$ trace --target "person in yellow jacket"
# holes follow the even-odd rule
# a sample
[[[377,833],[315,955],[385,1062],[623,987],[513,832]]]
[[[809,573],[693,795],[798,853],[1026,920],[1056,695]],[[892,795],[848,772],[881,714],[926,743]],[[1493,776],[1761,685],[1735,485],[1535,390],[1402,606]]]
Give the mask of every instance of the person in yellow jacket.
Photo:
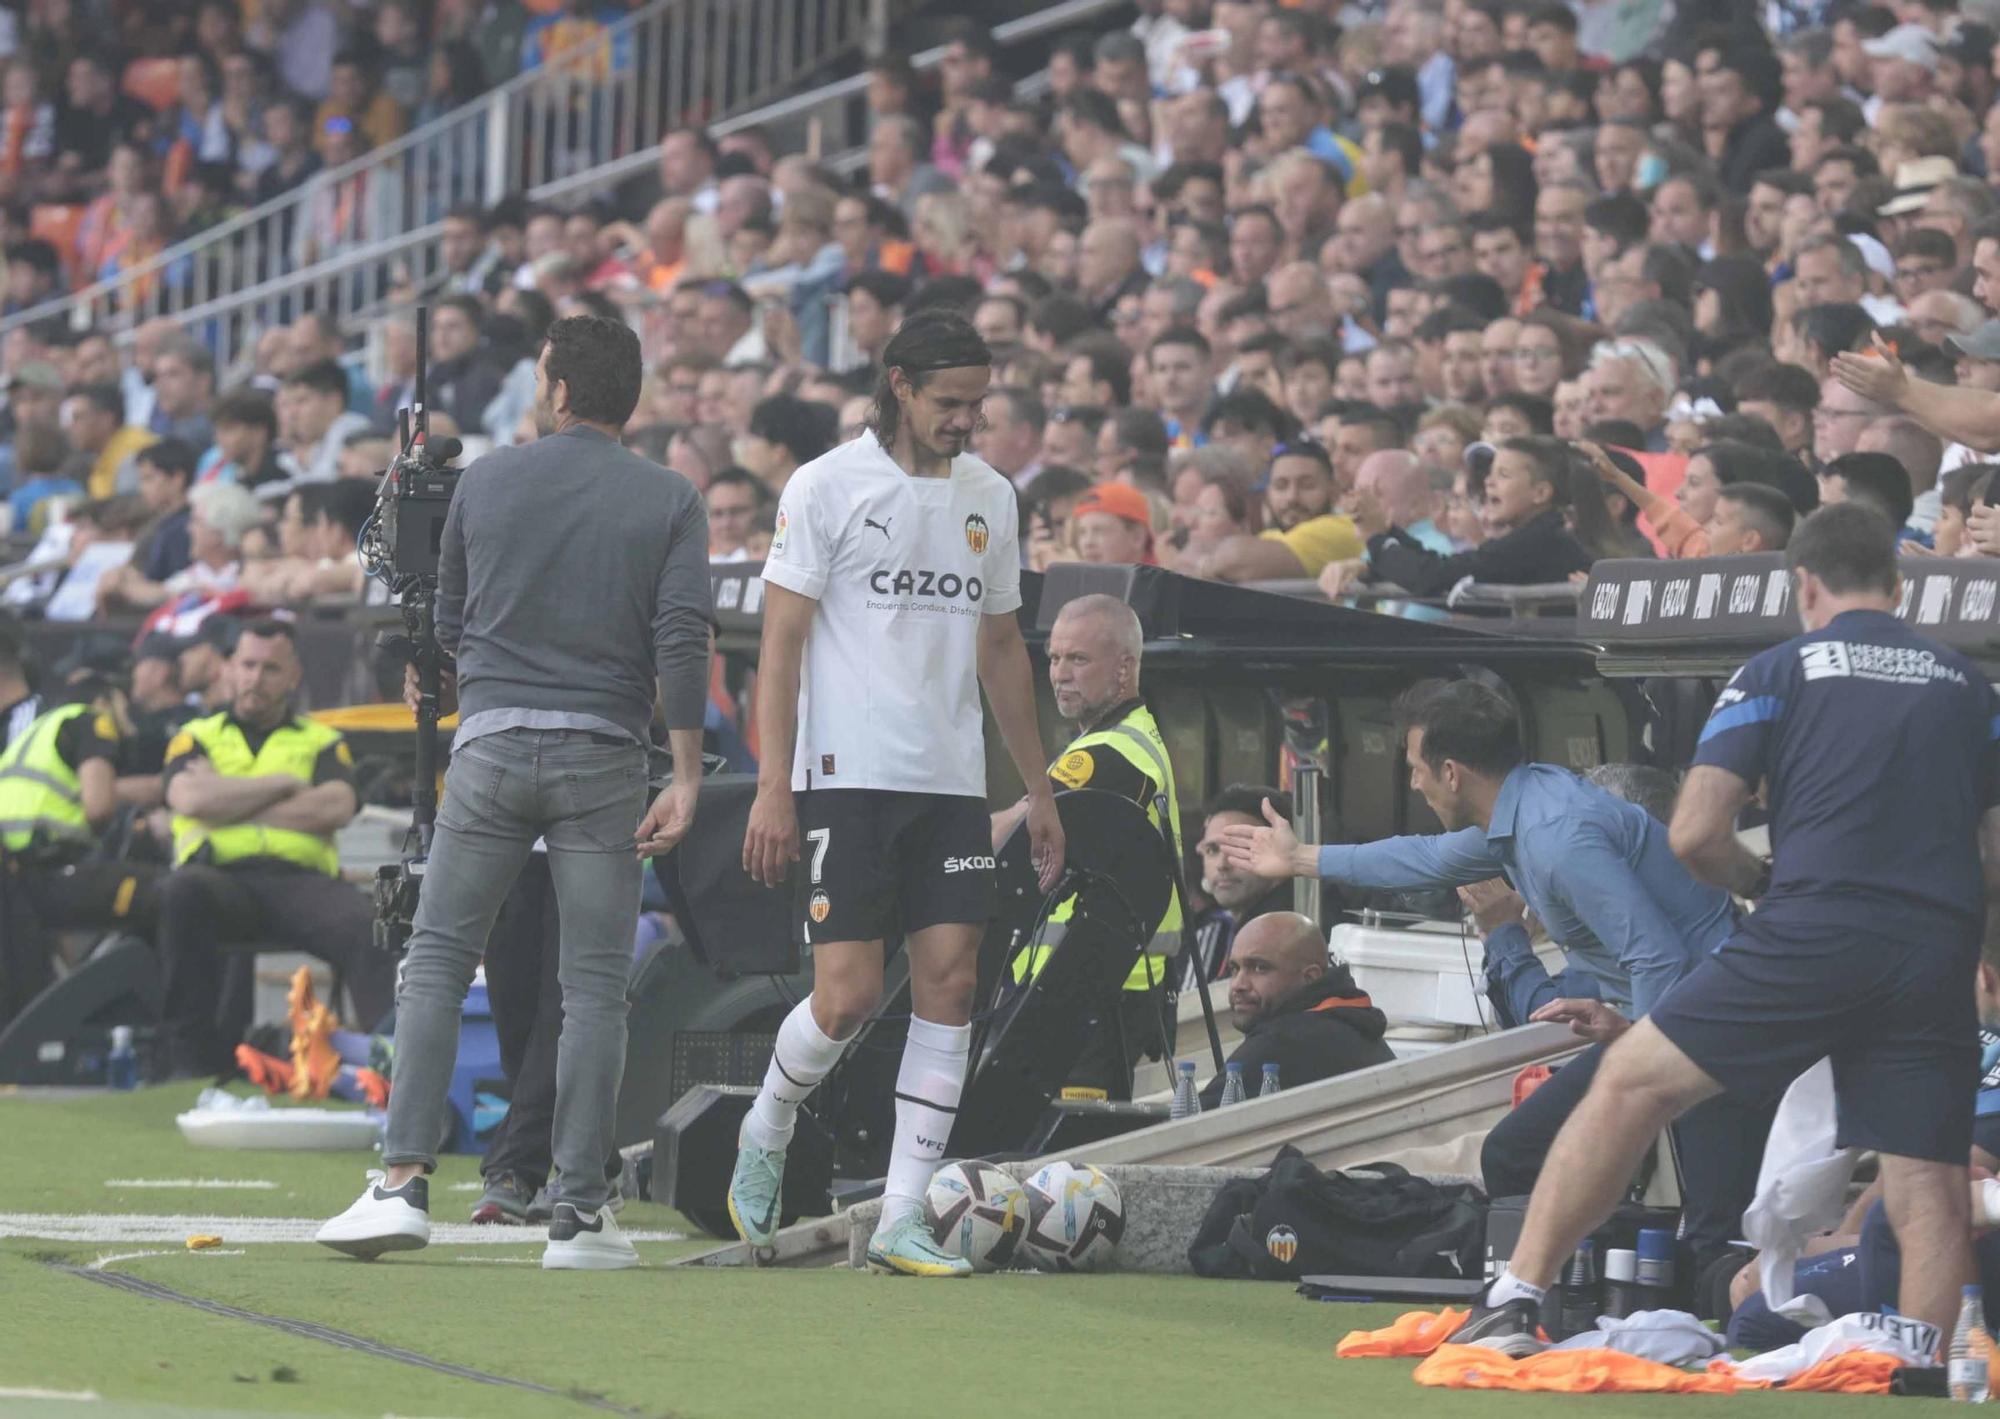
[[[1122,601],[1110,595],[1089,595],[1066,603],[1051,628],[1047,648],[1050,680],[1059,714],[1081,731],[1047,769],[1055,791],[1090,789],[1115,793],[1140,805],[1157,829],[1162,795],[1178,842],[1179,808],[1168,751],[1139,687],[1143,634],[1137,615]],[[1129,1098],[1134,1068],[1141,1055],[1158,1054],[1164,1028],[1166,993],[1182,931],[1182,905],[1176,895],[1144,957],[1135,964],[1124,984],[1117,1023],[1101,1018],[1069,1076],[1071,1086],[1099,1088],[1118,1099]],[[1014,984],[1024,984],[1040,971],[1053,947],[1044,941],[1019,951],[1009,969]],[[992,815],[996,850],[1025,814],[1024,803]],[[1052,912],[1051,924],[1068,919],[1067,902]],[[1123,1055],[1118,1049],[1120,1025],[1124,1039]]]
[[[303,951],[318,957],[347,978],[358,1017],[347,1024],[366,1031],[386,1012],[393,998],[394,960],[373,944],[373,907],[369,894],[342,881],[334,836],[358,811],[350,751],[338,731],[296,714],[293,699],[302,675],[292,628],[282,621],[259,621],[243,627],[225,671],[232,695],[230,709],[186,724],[168,745],[163,773],[166,803],[172,814],[174,869],[158,885],[159,945],[164,976],[166,1043],[157,1071],[164,1077],[187,1077],[226,1070],[250,1018],[249,969],[226,970],[228,947]]]
[[[0,1023],[6,1022],[54,979],[52,930],[127,928],[144,936],[152,931],[154,864],[95,859],[99,833],[111,820],[120,804],[117,761],[125,730],[117,694],[107,681],[92,675],[64,687],[65,702],[36,716],[0,755],[0,947]]]

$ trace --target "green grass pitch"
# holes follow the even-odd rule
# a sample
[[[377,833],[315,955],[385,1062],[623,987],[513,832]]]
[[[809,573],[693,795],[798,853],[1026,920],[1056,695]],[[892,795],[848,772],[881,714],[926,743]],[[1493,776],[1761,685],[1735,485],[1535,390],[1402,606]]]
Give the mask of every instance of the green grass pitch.
[[[1820,1396],[1568,1398],[1438,1392],[1413,1385],[1408,1361],[1336,1361],[1332,1345],[1347,1329],[1385,1323],[1397,1309],[1306,1303],[1283,1284],[1223,1283],[1176,1277],[1000,1275],[948,1283],[874,1277],[842,1270],[743,1272],[665,1267],[701,1241],[641,1243],[646,1268],[616,1274],[541,1273],[535,1234],[522,1229],[520,1245],[443,1246],[365,1266],[299,1243],[250,1243],[237,1256],[187,1252],[176,1243],[0,1240],[0,1412],[4,1419],[184,1419],[194,1415],[546,1416],[624,1413],[681,1419],[1037,1415],[1091,1403],[1106,1415],[1255,1417],[1298,1415],[1469,1416],[1715,1414],[1723,1404],[1764,1419],[1886,1411],[1889,1401]],[[0,1096],[0,1215],[93,1213],[203,1214],[316,1219],[344,1207],[360,1186],[366,1155],[214,1151],[185,1147],[171,1119],[194,1095],[186,1087],[64,1099]],[[139,1250],[165,1253],[110,1262],[107,1269],[231,1307],[315,1323],[557,1393],[479,1383],[91,1282],[55,1268]],[[477,1177],[471,1159],[451,1158],[433,1182],[433,1218],[462,1221],[474,1194],[451,1187]],[[112,1189],[106,1179],[257,1179],[276,1186],[257,1190]],[[627,1228],[686,1230],[667,1209],[634,1203],[622,1218]],[[27,1397],[26,1390],[96,1399]]]

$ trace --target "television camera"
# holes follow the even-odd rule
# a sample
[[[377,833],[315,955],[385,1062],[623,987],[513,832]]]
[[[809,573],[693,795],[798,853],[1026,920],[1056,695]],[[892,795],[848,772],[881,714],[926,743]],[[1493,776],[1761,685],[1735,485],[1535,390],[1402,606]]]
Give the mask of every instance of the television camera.
[[[438,733],[444,656],[436,637],[435,606],[443,529],[461,472],[448,464],[463,451],[459,439],[428,438],[427,387],[428,307],[416,308],[416,362],[413,405],[399,411],[399,452],[382,475],[376,507],[360,533],[357,551],[364,573],[387,586],[400,605],[406,633],[384,637],[381,648],[416,669],[418,695],[412,826],[400,862],[379,867],[375,884],[375,941],[380,949],[400,952],[407,942],[434,830],[437,809]]]

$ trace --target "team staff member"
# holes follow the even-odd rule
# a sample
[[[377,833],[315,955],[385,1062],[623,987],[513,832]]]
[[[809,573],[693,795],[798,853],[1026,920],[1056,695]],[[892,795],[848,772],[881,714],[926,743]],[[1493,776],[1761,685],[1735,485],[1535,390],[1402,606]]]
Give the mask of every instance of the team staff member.
[[[627,1040],[627,988],[646,857],[670,850],[692,825],[701,777],[700,736],[708,673],[708,533],[701,497],[686,479],[622,447],[619,438],[639,399],[643,371],[638,338],[619,320],[584,316],[554,322],[536,364],[536,441],[482,456],[462,476],[441,536],[437,621],[439,646],[455,660],[459,727],[398,992],[396,1078],[383,1149],[384,1179],[320,1229],[318,1241],[359,1258],[424,1246],[429,1238],[427,1174],[436,1166],[465,997],[503,901],[538,839],[544,840],[559,907],[561,1014],[550,1147],[556,1171],[543,1268],[606,1270],[636,1266],[639,1257],[612,1218],[605,1170]],[[674,781],[648,807],[647,732],[658,698],[674,762]],[[416,700],[415,674],[406,675],[406,699]]]
[[[311,953],[345,974],[363,1030],[373,1025],[390,1005],[395,964],[373,946],[373,906],[367,894],[341,881],[335,835],[358,811],[350,751],[338,732],[298,714],[293,701],[302,675],[292,627],[283,621],[257,621],[243,628],[225,672],[233,692],[231,709],[189,723],[169,742],[162,780],[172,818],[174,870],[158,883],[158,940],[165,980],[165,1071],[177,1077],[227,1070],[252,1013],[245,971],[225,972],[226,945],[268,942]]]
[[[1256,918],[1273,912],[1294,910],[1296,896],[1290,874],[1274,878],[1260,876],[1229,857],[1223,836],[1231,826],[1264,826],[1263,806],[1267,801],[1280,816],[1290,822],[1293,806],[1290,794],[1269,786],[1234,784],[1224,787],[1203,810],[1203,831],[1195,849],[1201,872],[1201,888],[1216,906],[1194,928],[1186,986],[1197,980],[1218,981],[1225,976],[1234,934]],[[1339,908],[1338,899],[1328,903],[1329,912]]]
[[[0,886],[10,898],[0,912],[0,1022],[6,1021],[54,979],[48,930],[123,928],[150,937],[154,919],[153,883],[159,872],[153,864],[89,860],[99,834],[120,806],[117,765],[122,739],[114,692],[107,682],[91,676],[65,687],[71,701],[41,715],[0,756],[0,847],[4,847],[4,874]]]
[[[1399,703],[1412,782],[1448,830],[1444,835],[1399,837],[1363,845],[1300,846],[1286,821],[1272,814],[1269,828],[1232,828],[1225,835],[1231,852],[1261,874],[1289,870],[1373,888],[1449,887],[1507,875],[1577,968],[1595,978],[1601,999],[1564,999],[1536,1011],[1536,1019],[1565,1021],[1597,1047],[1567,1065],[1491,1132],[1482,1151],[1482,1175],[1493,1196],[1530,1191],[1557,1130],[1586,1088],[1607,1044],[1629,1029],[1729,933],[1735,913],[1727,892],[1694,881],[1669,848],[1665,828],[1648,814],[1556,766],[1524,762],[1517,713],[1498,691],[1467,681],[1420,684]],[[1753,1192],[1769,1118],[1719,1101],[1688,1120],[1681,1133],[1688,1236],[1700,1254],[1731,1242]]]
[[[1536,1187],[1513,1258],[1456,1338],[1518,1355],[1536,1351],[1536,1305],[1578,1240],[1611,1211],[1632,1167],[1662,1124],[1723,1091],[1772,1099],[1819,1058],[1832,1057],[1841,1144],[1879,1153],[1886,1213],[1901,1247],[1901,1312],[1948,1332],[1971,1269],[1967,1167],[1980,1062],[1975,1001],[1964,985],[1977,966],[1984,900],[2000,840],[1996,695],[1971,661],[1915,633],[1898,618],[1896,531],[1872,508],[1840,503],[1804,521],[1786,550],[1804,635],[1752,658],[1733,678],[1712,711],[1676,808],[1670,836],[1676,853],[1705,880],[1760,900],[1759,908],[1610,1052],[1587,1095],[1558,1136]],[[1733,833],[1737,816],[1761,782],[1771,809],[1774,858],[1767,866],[1744,850]]]
[[[1118,598],[1100,593],[1066,602],[1050,631],[1046,652],[1057,711],[1082,731],[1047,769],[1054,790],[1088,789],[1113,793],[1139,804],[1156,832],[1162,828],[1161,799],[1174,833],[1168,838],[1170,853],[1178,854],[1179,806],[1167,749],[1154,717],[1141,698],[1140,683],[1143,631],[1136,613]],[[1142,1053],[1172,1046],[1165,1019],[1166,986],[1182,937],[1183,913],[1177,890],[1151,942],[1122,985],[1118,1025],[1099,1019],[1070,1074],[1071,1085],[1104,1089],[1112,1098],[1129,1100],[1134,1066]],[[1039,972],[1055,943],[1046,941],[1021,949],[1010,966],[1014,985],[1023,985]],[[1027,800],[992,816],[995,851],[1026,814]],[[1069,920],[1073,899],[1055,907],[1048,924],[1056,929]]]
[[[1386,1017],[1356,984],[1345,964],[1329,963],[1327,942],[1309,916],[1287,910],[1261,915],[1239,930],[1232,945],[1229,1003],[1233,1022],[1244,1038],[1228,1059],[1241,1065],[1246,1095],[1259,1091],[1265,1063],[1277,1064],[1281,1086],[1289,1088],[1395,1060],[1384,1040]],[[1215,1076],[1201,1092],[1204,1109],[1219,1107],[1227,1072]]]
[[[970,325],[955,314],[926,312],[905,320],[885,348],[872,425],[859,437],[801,468],[786,486],[764,575],[767,588],[760,659],[761,773],[743,850],[745,870],[770,887],[783,883],[795,859],[802,933],[814,947],[815,989],[781,1024],[765,1082],[744,1122],[727,1204],[744,1240],[767,1246],[779,1223],[784,1158],[799,1106],[875,1009],[882,989],[884,937],[901,929],[909,962],[913,1011],[895,1090],[896,1121],[880,1223],[866,1250],[871,1266],[909,1275],[969,1275],[969,1263],[936,1247],[921,1223],[921,1198],[950,1136],[967,1068],[978,943],[993,903],[980,687],[1028,791],[1031,850],[1045,892],[1061,872],[1064,842],[1038,734],[1031,667],[1015,614],[1020,604],[1016,498],[1009,480],[966,451],[991,380],[991,352]]]

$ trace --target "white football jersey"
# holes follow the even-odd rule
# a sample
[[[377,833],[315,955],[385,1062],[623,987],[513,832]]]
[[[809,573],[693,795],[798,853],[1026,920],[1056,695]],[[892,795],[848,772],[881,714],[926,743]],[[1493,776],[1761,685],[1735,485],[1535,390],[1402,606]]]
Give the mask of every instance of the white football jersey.
[[[896,465],[871,430],[798,469],[783,491],[763,576],[767,581],[818,601],[803,658],[793,788],[856,788],[985,797],[981,702],[977,676],[977,637],[982,615],[1014,615],[1021,602],[1015,491],[1009,481],[977,457],[962,453],[944,478],[913,478]]]

